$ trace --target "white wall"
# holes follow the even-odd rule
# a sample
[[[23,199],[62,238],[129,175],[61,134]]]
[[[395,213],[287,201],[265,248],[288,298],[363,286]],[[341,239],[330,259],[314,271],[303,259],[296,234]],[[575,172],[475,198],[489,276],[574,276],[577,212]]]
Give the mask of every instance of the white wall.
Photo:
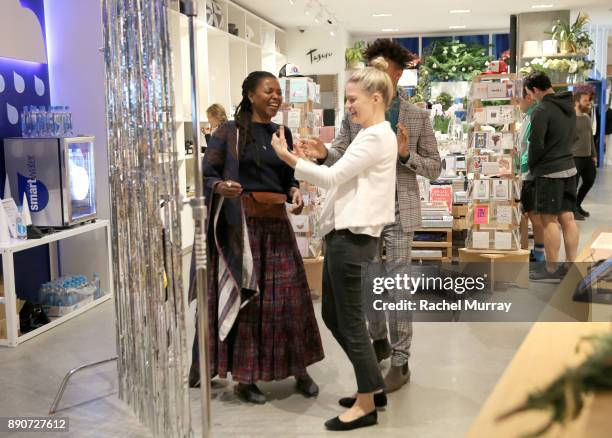
[[[75,134],[84,134],[96,136],[95,151],[98,217],[110,219],[110,199],[109,195],[105,93],[105,69],[103,53],[99,50],[104,46],[103,39],[101,5],[99,0],[44,0],[49,66],[49,76],[52,105],[69,105],[73,114],[73,125]]]
[[[329,30],[319,27],[307,27],[303,33],[295,28],[288,29],[286,33],[287,39],[287,62],[295,64],[299,66],[302,73],[306,75],[325,74],[338,74],[338,86],[339,90],[338,101],[340,104],[340,113],[343,113],[344,91],[344,86],[346,79],[344,54],[349,41],[349,33],[343,30],[339,30],[335,36],[330,35]],[[319,61],[311,62],[311,58],[308,52],[313,49],[317,49],[317,54],[322,54],[331,53],[330,56]],[[337,114],[337,126],[341,119],[342,114]]]

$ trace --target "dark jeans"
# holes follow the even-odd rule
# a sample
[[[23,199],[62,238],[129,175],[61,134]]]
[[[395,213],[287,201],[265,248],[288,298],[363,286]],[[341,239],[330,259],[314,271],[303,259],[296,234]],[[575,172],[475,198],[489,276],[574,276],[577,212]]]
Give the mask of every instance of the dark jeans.
[[[577,192],[577,206],[580,207],[586,196],[594,184],[596,176],[596,166],[591,157],[574,157],[577,173],[577,178],[583,180]]]
[[[325,239],[325,254],[323,270],[322,299],[322,316],[325,323],[347,355],[353,366],[357,382],[358,393],[370,393],[384,388],[384,383],[366,325],[365,314],[362,307],[361,276],[362,264],[375,261],[378,251],[378,239],[367,235],[354,234],[347,230],[329,232]]]

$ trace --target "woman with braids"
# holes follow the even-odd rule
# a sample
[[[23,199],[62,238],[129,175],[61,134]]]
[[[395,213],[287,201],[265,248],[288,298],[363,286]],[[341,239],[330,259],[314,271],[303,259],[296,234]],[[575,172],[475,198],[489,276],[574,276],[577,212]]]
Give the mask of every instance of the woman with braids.
[[[278,158],[271,145],[272,136],[280,127],[271,122],[282,104],[282,94],[278,80],[272,73],[257,71],[248,75],[242,86],[242,99],[236,111],[235,121],[224,122],[212,135],[204,158],[205,194],[208,207],[208,286],[210,358],[211,374],[224,378],[229,372],[236,383],[235,392],[243,401],[263,404],[267,399],[255,384],[259,381],[281,380],[294,375],[298,391],[309,397],[318,395],[318,387],[308,374],[306,368],[324,357],[321,341],[303,264],[285,206],[288,200],[293,204],[292,213],[299,214],[304,206],[293,169]],[[199,367],[196,337],[190,379],[191,386],[199,384]],[[292,145],[291,131],[283,129],[288,144]]]

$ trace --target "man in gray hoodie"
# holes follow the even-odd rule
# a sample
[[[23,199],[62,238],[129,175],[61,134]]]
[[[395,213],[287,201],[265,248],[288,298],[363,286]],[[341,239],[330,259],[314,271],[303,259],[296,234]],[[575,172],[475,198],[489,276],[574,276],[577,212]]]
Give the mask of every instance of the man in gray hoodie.
[[[572,92],[555,93],[550,80],[544,73],[536,72],[524,79],[525,91],[540,103],[532,114],[532,128],[529,138],[528,165],[530,173],[535,177],[534,207],[536,212],[540,214],[544,230],[544,244],[546,256],[546,265],[530,274],[533,280],[560,279],[566,271],[565,266],[558,264],[561,235],[557,224],[561,225],[567,262],[575,261],[579,237],[579,231],[574,218],[574,212],[576,208],[576,170],[572,150],[576,134],[576,117]]]

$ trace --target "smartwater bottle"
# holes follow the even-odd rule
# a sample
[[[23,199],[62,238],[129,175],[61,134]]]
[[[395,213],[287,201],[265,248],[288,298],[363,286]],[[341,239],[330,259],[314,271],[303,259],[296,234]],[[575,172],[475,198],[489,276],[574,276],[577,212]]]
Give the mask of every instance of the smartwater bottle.
[[[64,112],[64,118],[65,122],[64,127],[65,136],[73,136],[72,116],[69,105],[63,108]]]
[[[21,123],[22,137],[30,137],[30,117],[29,110],[28,106],[24,106],[23,111],[21,117]]]
[[[19,207],[18,208],[18,213],[16,216],[16,226],[17,238],[21,240],[23,240],[27,239],[27,227],[24,220],[23,219],[23,213],[22,215],[23,210],[21,206]]]
[[[94,299],[97,299],[102,296],[102,292],[100,282],[100,278],[97,272],[93,272],[93,284],[95,288],[94,297]]]

